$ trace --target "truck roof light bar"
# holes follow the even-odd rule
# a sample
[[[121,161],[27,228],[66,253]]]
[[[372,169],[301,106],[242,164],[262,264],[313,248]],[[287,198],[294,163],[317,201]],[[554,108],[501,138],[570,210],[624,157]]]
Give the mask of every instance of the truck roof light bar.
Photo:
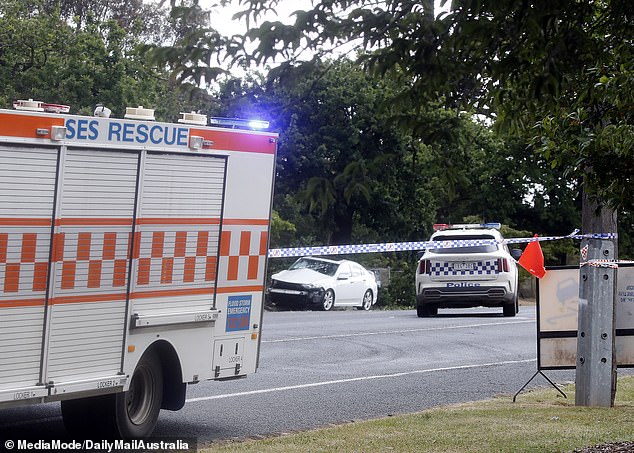
[[[209,117],[209,124],[222,127],[237,128],[244,128],[254,130],[261,130],[268,129],[269,125],[269,121],[258,120],[254,120],[231,118],[213,117]]]

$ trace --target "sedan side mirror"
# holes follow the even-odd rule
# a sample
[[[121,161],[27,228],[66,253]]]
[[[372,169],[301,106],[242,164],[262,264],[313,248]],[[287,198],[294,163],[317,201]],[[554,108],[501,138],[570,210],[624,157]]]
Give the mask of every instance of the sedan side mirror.
[[[511,249],[511,255],[515,260],[519,260],[523,252],[521,249]]]

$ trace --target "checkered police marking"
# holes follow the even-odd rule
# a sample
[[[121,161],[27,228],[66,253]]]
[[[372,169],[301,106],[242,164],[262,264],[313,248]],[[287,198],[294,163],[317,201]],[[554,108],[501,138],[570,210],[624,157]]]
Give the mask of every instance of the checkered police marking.
[[[491,275],[500,273],[496,261],[480,261],[474,262],[474,268],[470,269],[458,270],[454,269],[454,263],[440,262],[436,262],[432,261],[430,271],[432,276],[457,276]]]

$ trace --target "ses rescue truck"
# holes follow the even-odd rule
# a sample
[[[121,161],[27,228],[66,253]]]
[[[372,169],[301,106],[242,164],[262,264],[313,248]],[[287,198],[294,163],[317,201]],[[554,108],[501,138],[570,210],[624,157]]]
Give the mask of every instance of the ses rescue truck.
[[[257,370],[277,137],[274,133],[206,126],[205,116],[187,113],[177,124],[154,122],[151,109],[129,109],[125,119],[68,115],[66,107],[21,100],[14,110],[0,110],[0,408],[60,400],[65,426],[75,434],[94,432],[126,438],[143,437],[152,433],[160,409],[179,410],[184,404],[187,383],[240,378]]]

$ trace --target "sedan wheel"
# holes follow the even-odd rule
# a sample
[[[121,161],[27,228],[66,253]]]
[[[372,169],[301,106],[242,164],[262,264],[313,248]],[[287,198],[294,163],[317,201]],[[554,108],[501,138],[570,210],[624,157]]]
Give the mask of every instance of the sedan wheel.
[[[368,289],[365,293],[362,300],[362,304],[360,307],[356,307],[360,310],[370,310],[372,306],[373,296],[372,290]]]
[[[324,311],[328,311],[331,310],[334,305],[335,299],[335,295],[332,289],[328,289],[324,294],[323,303],[322,307]]]

